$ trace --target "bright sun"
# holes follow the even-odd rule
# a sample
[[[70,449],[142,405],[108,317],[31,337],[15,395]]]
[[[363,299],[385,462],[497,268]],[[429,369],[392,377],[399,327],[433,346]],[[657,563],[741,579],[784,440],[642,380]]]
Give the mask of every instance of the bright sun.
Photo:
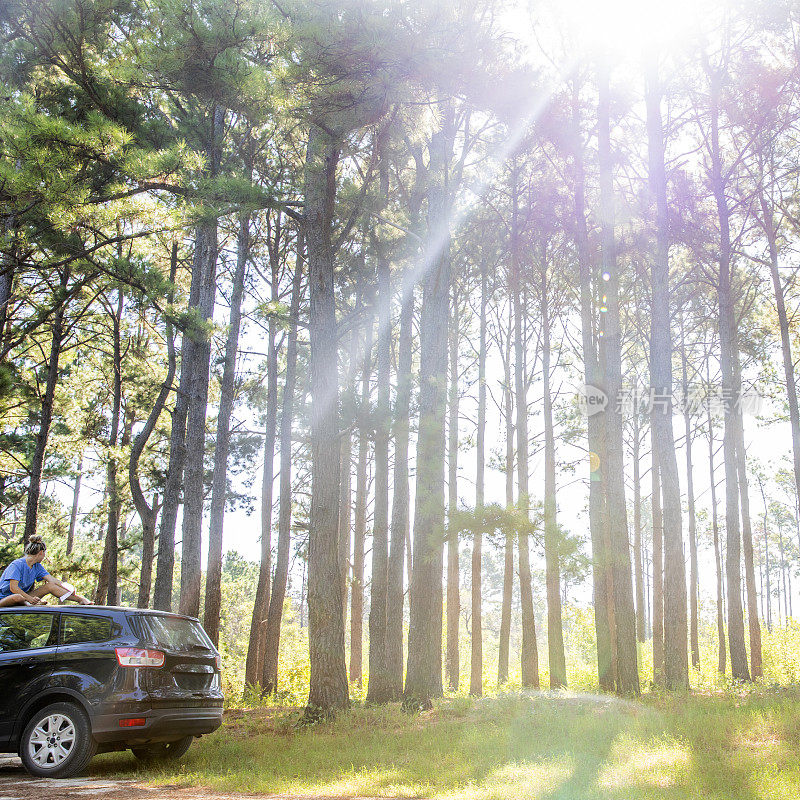
[[[697,27],[702,2],[695,0],[564,0],[560,5],[562,18],[586,46],[595,49],[606,49],[616,54],[628,54],[637,57],[650,48],[674,45]]]

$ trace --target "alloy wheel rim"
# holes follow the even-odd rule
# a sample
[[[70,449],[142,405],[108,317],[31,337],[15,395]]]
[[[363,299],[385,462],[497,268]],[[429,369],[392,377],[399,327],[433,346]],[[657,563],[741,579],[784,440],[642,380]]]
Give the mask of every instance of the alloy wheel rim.
[[[75,745],[76,733],[73,721],[68,717],[62,714],[51,714],[41,719],[31,732],[28,742],[28,752],[32,761],[41,768],[52,769],[62,764],[71,754]]]

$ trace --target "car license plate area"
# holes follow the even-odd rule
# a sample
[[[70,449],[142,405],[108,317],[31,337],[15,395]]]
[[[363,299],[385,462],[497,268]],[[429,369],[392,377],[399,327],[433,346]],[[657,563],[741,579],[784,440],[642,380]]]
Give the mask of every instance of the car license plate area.
[[[181,689],[192,691],[201,691],[211,687],[213,676],[212,674],[202,674],[178,671],[174,671],[173,674],[176,684]]]
[[[208,664],[180,661],[173,664],[170,670],[176,685],[180,690],[195,692],[208,690],[212,686],[214,675],[214,668]]]

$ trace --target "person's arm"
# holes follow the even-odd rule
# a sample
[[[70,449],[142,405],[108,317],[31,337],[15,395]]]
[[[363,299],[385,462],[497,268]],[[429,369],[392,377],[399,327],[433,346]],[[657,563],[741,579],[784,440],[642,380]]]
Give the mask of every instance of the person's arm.
[[[39,563],[34,565],[35,582],[43,581],[49,585],[53,586],[66,592],[69,590],[74,590],[74,588],[60,581],[53,576]]]
[[[25,600],[33,605],[43,604],[43,600],[22,590],[17,579],[10,579],[9,583],[9,587],[12,593],[22,597]]]
[[[67,588],[64,583],[57,579],[53,576],[45,571],[41,576],[37,576],[37,580],[43,580],[58,587],[65,589]]]

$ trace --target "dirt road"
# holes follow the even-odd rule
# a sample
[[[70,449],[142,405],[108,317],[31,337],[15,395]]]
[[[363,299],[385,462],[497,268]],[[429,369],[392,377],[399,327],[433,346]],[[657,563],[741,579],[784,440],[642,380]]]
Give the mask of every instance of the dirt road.
[[[91,800],[95,798],[106,800],[346,800],[342,797],[320,797],[277,795],[227,794],[195,787],[150,787],[133,780],[115,780],[92,776],[69,779],[34,779],[25,772],[18,758],[0,756],[0,800],[44,800],[49,797],[59,800]],[[376,798],[349,798],[347,800],[379,800]]]

